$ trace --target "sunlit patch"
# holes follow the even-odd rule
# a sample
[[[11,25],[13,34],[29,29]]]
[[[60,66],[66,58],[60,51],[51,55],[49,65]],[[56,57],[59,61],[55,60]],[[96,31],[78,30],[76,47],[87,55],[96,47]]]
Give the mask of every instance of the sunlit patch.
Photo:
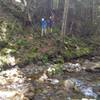
[[[21,3],[21,0],[15,0],[16,2]]]
[[[16,64],[15,61],[15,57],[10,55],[9,53],[7,56],[1,56],[0,54],[0,66],[4,66],[2,65],[7,64],[13,65],[12,66]]]
[[[6,40],[7,36],[7,23],[6,22],[2,22],[0,26],[1,26],[0,29],[0,34],[1,32],[0,37],[0,41]]]
[[[5,48],[1,50],[0,55],[0,66],[2,66],[6,64],[9,65],[14,66],[16,63],[15,57],[10,54],[15,51],[13,49]]]
[[[15,57],[10,55],[9,53],[8,58],[8,63],[10,63],[10,65],[14,66],[16,64],[15,61]]]
[[[47,77],[46,73],[42,73],[44,74],[39,78],[39,82],[43,82],[48,79],[48,75]]]
[[[0,100],[28,100],[27,98],[27,97],[32,96],[34,95],[34,88],[30,82],[28,80],[25,75],[20,69],[20,67],[19,69],[17,65],[16,67],[5,71],[2,71],[0,74]],[[26,98],[26,95],[25,94],[28,94]]]
[[[81,2],[81,0],[78,0],[76,1]]]

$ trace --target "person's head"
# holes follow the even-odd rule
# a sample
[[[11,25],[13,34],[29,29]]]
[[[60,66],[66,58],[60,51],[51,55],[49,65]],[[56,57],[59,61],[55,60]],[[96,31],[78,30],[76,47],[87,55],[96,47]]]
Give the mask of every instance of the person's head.
[[[52,19],[52,16],[51,16],[48,18]]]
[[[43,21],[46,19],[42,18],[42,22]]]

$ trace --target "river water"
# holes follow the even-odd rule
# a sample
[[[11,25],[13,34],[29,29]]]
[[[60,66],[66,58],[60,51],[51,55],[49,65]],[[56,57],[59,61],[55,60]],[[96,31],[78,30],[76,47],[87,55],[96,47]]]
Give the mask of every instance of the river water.
[[[34,86],[35,84],[35,91],[34,95],[35,94],[32,99],[33,100],[84,100],[83,98],[87,98],[86,100],[100,100],[100,98],[96,99],[94,99],[90,97],[86,97],[81,93],[74,90],[72,90],[68,92],[66,92],[66,90],[63,84],[65,80],[73,78],[79,80],[80,80],[89,86],[92,87],[94,92],[99,96],[100,94],[100,72],[98,71],[90,71],[88,70],[89,71],[73,72],[67,72],[67,71],[60,74],[54,75],[53,74],[50,78],[59,80],[59,83],[54,85],[47,81],[42,82],[36,81],[40,78],[39,77],[43,75],[43,73],[39,73],[35,75],[32,75],[31,77],[33,84]],[[85,60],[84,63],[82,63],[83,68],[84,66],[88,68],[87,69],[95,67],[99,67],[98,68],[99,71],[100,66],[100,64],[99,60],[97,61],[95,61]]]

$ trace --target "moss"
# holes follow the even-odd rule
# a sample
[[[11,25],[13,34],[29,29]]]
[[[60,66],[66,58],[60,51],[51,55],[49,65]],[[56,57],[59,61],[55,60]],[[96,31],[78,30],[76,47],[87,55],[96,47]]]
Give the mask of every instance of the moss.
[[[69,58],[73,58],[75,56],[72,50],[67,49],[64,54],[65,57]]]
[[[88,47],[88,45],[86,43],[79,39],[74,37],[66,37],[65,42],[65,52],[64,53],[65,57],[70,58],[79,57],[90,54],[92,51],[92,47]]]
[[[64,64],[64,60],[63,56],[59,55],[60,56],[57,56],[55,63]]]
[[[48,71],[48,75],[52,75],[59,74],[63,73],[63,65],[59,63],[58,64],[54,64],[54,66],[49,68]]]
[[[53,28],[53,33],[60,33],[60,29],[56,27]]]
[[[76,56],[80,57],[80,56],[89,54],[91,52],[90,49],[91,48],[86,47],[82,47],[78,50],[76,50]]]
[[[43,63],[47,63],[49,60],[48,56],[49,58],[48,54],[44,54],[42,57],[42,59]]]
[[[27,40],[22,39],[18,39],[16,42],[16,45],[23,46],[27,46],[29,44]]]
[[[27,54],[27,57],[29,60],[33,60],[32,59],[37,57],[37,54],[38,56],[37,48],[33,48],[30,50],[29,51]]]

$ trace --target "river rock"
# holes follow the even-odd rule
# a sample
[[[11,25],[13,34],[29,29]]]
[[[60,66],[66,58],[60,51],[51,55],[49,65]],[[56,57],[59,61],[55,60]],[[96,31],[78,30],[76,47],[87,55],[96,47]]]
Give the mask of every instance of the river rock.
[[[38,79],[39,82],[43,82],[47,80],[48,79],[48,75],[47,77],[46,73],[42,73],[44,74]]]
[[[34,75],[39,74],[45,70],[46,68],[46,66],[38,66],[34,64],[31,64],[21,69],[23,73],[24,72],[28,77],[29,75],[29,77]]]
[[[64,70],[68,72],[80,72],[82,69],[81,65],[78,63],[75,64],[71,63],[68,63],[64,64],[64,66],[63,70]]]
[[[0,90],[0,100],[26,100],[24,99],[28,100],[29,99],[25,98],[23,94],[19,92],[17,92],[13,90],[10,91],[6,90]]]
[[[22,72],[20,68],[16,67],[17,68],[13,68],[9,70],[4,71],[0,73],[0,100],[30,100],[28,99],[34,95],[34,88],[29,80],[26,78],[24,73]]]
[[[73,78],[71,79],[65,80],[64,85],[67,90],[69,90],[73,88],[74,88],[74,90],[81,93],[85,96],[88,97],[97,98],[97,94],[94,92],[92,87],[90,86],[89,86],[80,80],[78,80]]]
[[[53,85],[55,85],[59,83],[60,81],[57,79],[48,79],[49,82]]]
[[[64,86],[68,93],[71,89],[75,88],[74,87],[74,82],[70,79],[64,81]]]

